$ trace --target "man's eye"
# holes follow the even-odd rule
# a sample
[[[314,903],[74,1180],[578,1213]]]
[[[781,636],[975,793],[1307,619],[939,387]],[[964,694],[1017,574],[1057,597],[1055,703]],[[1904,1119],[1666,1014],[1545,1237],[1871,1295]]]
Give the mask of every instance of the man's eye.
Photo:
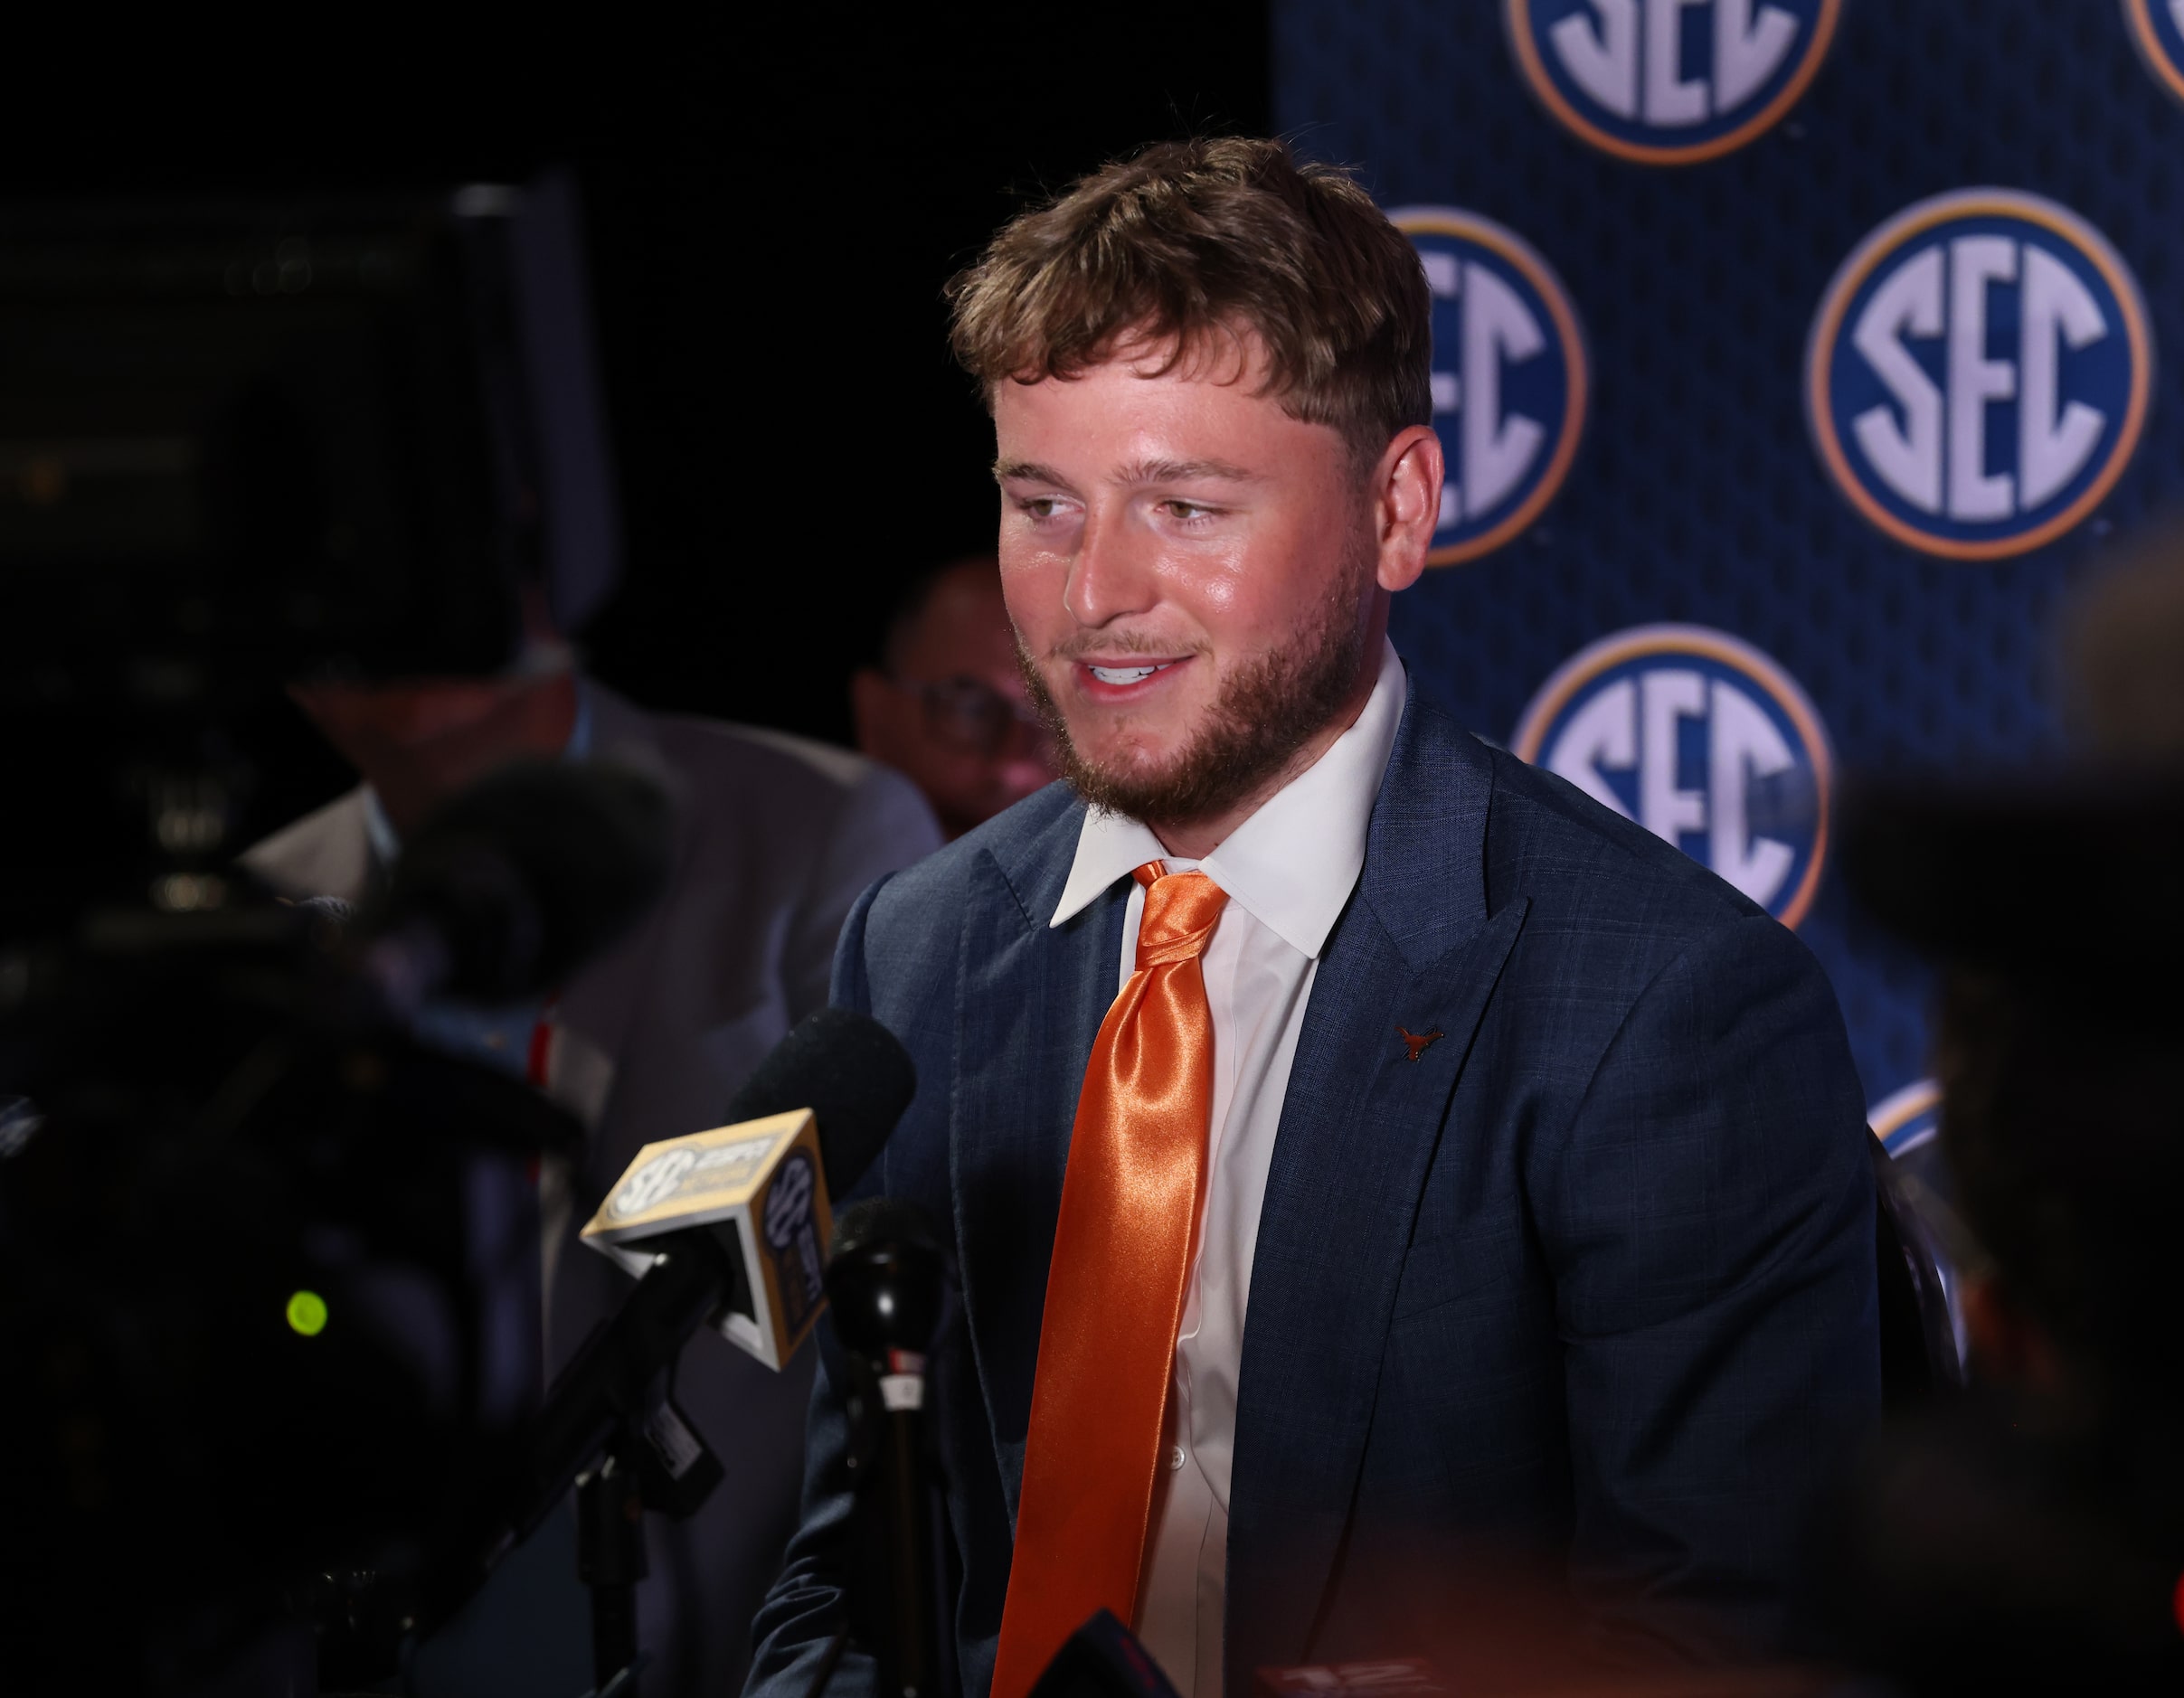
[[[1212,516],[1215,511],[1211,506],[1197,503],[1176,499],[1162,504],[1171,516],[1184,521],[1194,521]]]
[[[1020,510],[1035,521],[1042,521],[1053,516],[1060,505],[1058,499],[1052,497],[1029,497],[1019,502]]]

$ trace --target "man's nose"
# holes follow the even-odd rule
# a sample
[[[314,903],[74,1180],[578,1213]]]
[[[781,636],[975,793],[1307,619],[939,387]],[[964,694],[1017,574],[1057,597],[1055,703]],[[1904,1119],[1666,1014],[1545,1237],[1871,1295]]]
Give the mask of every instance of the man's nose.
[[[1080,626],[1097,629],[1120,618],[1148,610],[1158,599],[1158,575],[1152,539],[1130,523],[1127,507],[1088,511],[1064,587],[1064,606]]]

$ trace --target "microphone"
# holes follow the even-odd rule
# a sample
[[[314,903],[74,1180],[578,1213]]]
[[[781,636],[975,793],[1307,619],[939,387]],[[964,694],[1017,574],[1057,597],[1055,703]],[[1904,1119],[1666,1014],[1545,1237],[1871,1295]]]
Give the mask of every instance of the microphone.
[[[821,1248],[832,1231],[830,1201],[862,1177],[915,1091],[914,1070],[899,1042],[878,1023],[844,1010],[824,1009],[805,1020],[772,1052],[729,1106],[729,1125],[644,1146],[580,1236],[643,1279],[665,1256],[705,1262],[708,1250],[727,1263],[728,1281],[720,1305],[705,1318],[731,1342],[778,1371],[808,1335],[824,1300]]]
[[[1064,1643],[1033,1686],[1029,1698],[1177,1698],[1175,1687],[1144,1646],[1112,1613],[1103,1608],[1099,1609]],[[1253,1698],[1270,1698],[1263,1670]]]
[[[926,1359],[945,1304],[947,1272],[945,1254],[923,1211],[911,1203],[883,1197],[858,1203],[842,1215],[825,1278],[837,1337],[876,1384],[886,1438],[874,1451],[878,1477],[865,1484],[875,1491],[884,1514],[888,1617],[877,1649],[884,1691],[899,1698],[928,1698],[953,1682],[943,1681],[941,1657],[949,1627],[938,1581],[924,1422]]]
[[[702,1182],[688,1193],[665,1186],[629,1239],[614,1246],[641,1262],[643,1273],[621,1309],[595,1331],[554,1382],[534,1418],[489,1561],[535,1529],[623,1422],[644,1429],[663,1476],[655,1491],[670,1511],[695,1509],[719,1469],[664,1399],[665,1377],[691,1335],[716,1316],[740,1316],[752,1330],[771,1325],[775,1368],[788,1358],[817,1316],[819,1293],[813,1291],[804,1310],[793,1310],[805,1236],[827,1229],[828,1194],[852,1187],[875,1158],[915,1092],[915,1069],[899,1040],[869,1016],[830,1007],[808,1017],[777,1046],[728,1107],[739,1121],[715,1132],[646,1146],[600,1213],[662,1153],[696,1144],[698,1152],[728,1149],[734,1157],[710,1169],[686,1168]],[[752,1239],[778,1231],[787,1248],[761,1261]],[[760,1323],[752,1295],[762,1288],[782,1306]],[[742,1175],[733,1185],[705,1188],[723,1173]],[[809,1166],[792,1180],[792,1163],[799,1156]],[[756,1156],[734,1146],[756,1143]],[[738,1328],[721,1328],[740,1344]]]
[[[703,1318],[732,1343],[778,1372],[815,1322],[823,1297],[819,1245],[828,1228],[830,1204],[818,1119],[809,1108],[800,1108],[645,1146],[580,1237],[643,1280],[676,1256],[724,1273],[719,1304]]]
[[[1139,1639],[1108,1609],[1097,1609],[1057,1651],[1031,1689],[1029,1698],[1177,1698],[1171,1682]],[[1329,1664],[1256,1669],[1252,1689],[1254,1698],[1447,1698],[1452,1689],[1430,1662],[1418,1658],[1385,1658]]]
[[[695,1511],[723,1475],[722,1466],[675,1409],[667,1393],[673,1367],[693,1334],[726,1308],[749,1316],[752,1289],[735,1211],[676,1202],[680,1190],[662,1185],[644,1224],[641,1277],[618,1313],[594,1329],[532,1416],[461,1556],[426,1578],[419,1590],[364,1609],[367,1634],[431,1632],[461,1607],[509,1550],[530,1537],[578,1485],[580,1570],[592,1591],[594,1669],[602,1691],[632,1666],[636,1653],[633,1582],[646,1571],[641,1514],[650,1507],[679,1519]],[[871,1165],[915,1092],[915,1068],[901,1042],[870,1016],[829,1007],[807,1018],[776,1046],[730,1104],[724,1134],[747,1135],[752,1123],[777,1122],[741,1183],[759,1201],[755,1220],[763,1232],[773,1192],[780,1190],[791,1268],[801,1260],[800,1237],[825,1229],[828,1192],[848,1190]],[[781,1189],[794,1156],[812,1163],[808,1188]],[[783,1362],[802,1335],[777,1327],[773,1340]],[[643,1150],[624,1185],[661,1151],[688,1139]]]
[[[1101,1608],[1064,1643],[1033,1686],[1028,1698],[1177,1698],[1171,1682],[1139,1638],[1109,1610]],[[1428,1661],[1418,1658],[1385,1658],[1330,1664],[1256,1669],[1252,1689],[1254,1698],[1447,1698],[1452,1689]]]
[[[1257,1669],[1253,1684],[1253,1698],[1342,1698],[1350,1693],[1358,1698],[1445,1698],[1451,1689],[1430,1662],[1415,1657],[1355,1661],[1333,1664]]]
[[[496,769],[442,806],[403,848],[364,955],[363,971],[395,1018],[406,1020],[439,992],[488,1005],[508,1003],[551,989],[625,933],[657,901],[670,871],[672,809],[667,794],[654,779],[615,763],[525,760]]]

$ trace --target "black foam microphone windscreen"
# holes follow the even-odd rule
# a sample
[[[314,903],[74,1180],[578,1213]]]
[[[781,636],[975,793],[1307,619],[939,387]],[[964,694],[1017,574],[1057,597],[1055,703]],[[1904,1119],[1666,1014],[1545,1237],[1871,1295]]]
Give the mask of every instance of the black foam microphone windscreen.
[[[539,761],[515,762],[480,779],[437,811],[404,846],[376,929],[389,940],[426,932],[441,957],[437,988],[484,1002],[511,1000],[548,989],[617,940],[648,910],[666,886],[672,854],[672,809],[665,790],[645,775],[610,762]]]
[[[730,1125],[808,1107],[817,1116],[829,1193],[839,1199],[864,1175],[911,1101],[916,1090],[915,1069],[906,1050],[890,1031],[871,1016],[830,1006],[806,1017],[772,1050],[730,1103],[723,1119]]]

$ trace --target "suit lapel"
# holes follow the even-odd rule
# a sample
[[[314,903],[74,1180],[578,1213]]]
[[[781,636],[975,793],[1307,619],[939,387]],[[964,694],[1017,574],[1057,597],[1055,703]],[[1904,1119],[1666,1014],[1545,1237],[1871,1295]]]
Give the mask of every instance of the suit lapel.
[[[1241,1371],[1230,1513],[1226,1662],[1230,1692],[1248,1691],[1254,1668],[1301,1662],[1335,1562],[1360,1472],[1395,1294],[1422,1190],[1479,1021],[1523,921],[1522,898],[1488,915],[1483,854],[1491,764],[1475,741],[1413,703],[1406,712],[1374,813],[1361,882],[1322,953],[1287,1091],[1259,1225]],[[1416,1035],[1440,1032],[1413,1061],[1399,1026]]]
[[[974,864],[960,940],[958,1014],[950,1135],[951,1185],[967,1319],[1011,1522],[1016,1510],[1048,1271],[1077,1099],[1101,1021],[1116,995],[1126,880],[1060,928],[1048,928],[1073,860],[1083,809],[1073,807],[1026,844],[983,856]]]

